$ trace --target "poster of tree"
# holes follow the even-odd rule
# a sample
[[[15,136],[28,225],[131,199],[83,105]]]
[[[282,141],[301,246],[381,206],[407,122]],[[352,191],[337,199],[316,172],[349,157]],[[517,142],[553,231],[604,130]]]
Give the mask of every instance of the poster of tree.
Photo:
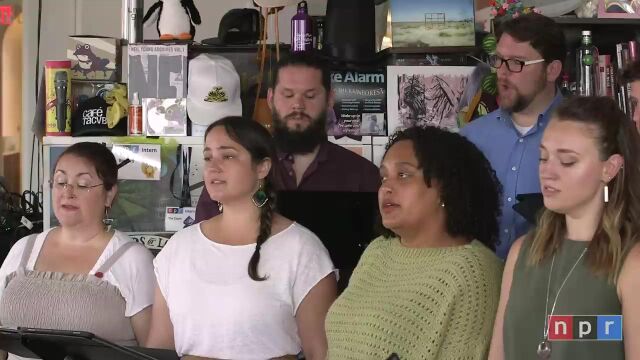
[[[474,66],[387,66],[387,102],[389,135],[397,130],[417,125],[421,126],[430,125],[446,128],[456,131],[459,129],[459,123],[457,118],[458,106],[467,86],[470,76],[474,70]]]

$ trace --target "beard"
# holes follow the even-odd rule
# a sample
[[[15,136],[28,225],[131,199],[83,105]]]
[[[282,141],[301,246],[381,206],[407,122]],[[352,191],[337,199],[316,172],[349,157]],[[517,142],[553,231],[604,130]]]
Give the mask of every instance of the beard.
[[[503,81],[499,81],[499,84],[503,84],[509,87],[508,91],[513,92],[513,97],[508,99],[503,96],[507,94],[501,94],[501,86],[498,86],[499,104],[500,108],[515,113],[525,110],[533,101],[537,95],[544,91],[546,84],[546,74],[542,73],[541,77],[535,80],[534,81],[534,91],[528,95],[522,94],[516,86],[511,82],[507,80]]]
[[[313,152],[322,142],[327,141],[326,121],[327,111],[322,111],[316,118],[312,118],[307,114],[303,112],[293,112],[287,115],[283,118],[275,109],[272,111],[273,125],[273,134],[278,149],[285,153],[298,154],[307,154]],[[309,124],[307,128],[303,129],[292,129],[288,128],[286,123],[289,118],[303,117],[309,120]]]

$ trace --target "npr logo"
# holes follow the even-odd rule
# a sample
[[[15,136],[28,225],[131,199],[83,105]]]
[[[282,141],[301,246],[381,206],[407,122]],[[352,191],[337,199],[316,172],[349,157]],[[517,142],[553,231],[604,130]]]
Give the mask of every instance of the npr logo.
[[[554,341],[592,340],[593,341],[622,341],[622,315],[604,315],[582,316],[573,315],[569,316],[557,315],[549,316],[549,326],[548,339]]]

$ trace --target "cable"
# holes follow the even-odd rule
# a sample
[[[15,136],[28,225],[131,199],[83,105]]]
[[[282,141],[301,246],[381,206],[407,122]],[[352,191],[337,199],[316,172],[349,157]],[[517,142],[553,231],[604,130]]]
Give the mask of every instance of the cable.
[[[38,0],[38,9],[37,32],[36,46],[35,79],[35,94],[36,104],[38,99],[39,89],[40,49],[41,40],[42,10],[42,0]],[[30,166],[31,166],[29,178],[29,191],[33,191],[33,171],[34,149],[36,145],[36,137],[35,132],[32,137],[31,156]],[[38,179],[37,181],[39,189],[39,177],[40,165],[38,161]],[[38,157],[40,153],[38,148]]]

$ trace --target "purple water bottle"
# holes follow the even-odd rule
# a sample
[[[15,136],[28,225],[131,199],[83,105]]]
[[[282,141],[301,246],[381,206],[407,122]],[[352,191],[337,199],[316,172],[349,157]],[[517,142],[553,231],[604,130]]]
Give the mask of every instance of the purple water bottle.
[[[303,52],[311,50],[313,45],[312,20],[308,13],[307,2],[303,0],[298,3],[297,10],[297,14],[292,17],[291,24],[291,52]]]

